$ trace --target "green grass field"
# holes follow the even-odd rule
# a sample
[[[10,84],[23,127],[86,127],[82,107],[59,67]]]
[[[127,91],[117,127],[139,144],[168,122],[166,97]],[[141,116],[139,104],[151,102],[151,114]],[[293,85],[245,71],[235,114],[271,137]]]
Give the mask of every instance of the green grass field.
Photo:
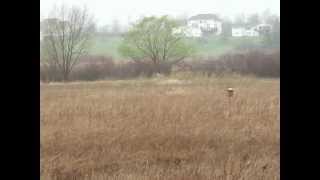
[[[93,55],[98,55],[111,56],[116,59],[121,59],[122,57],[118,52],[118,48],[122,40],[123,39],[119,36],[112,36],[108,37],[104,36],[96,36],[93,40],[92,47],[90,51],[90,54]]]
[[[193,44],[197,51],[196,56],[218,56],[229,52],[236,51],[240,47],[251,47],[258,46],[262,40],[258,38],[236,38],[232,37],[226,40],[225,40],[220,37],[210,37],[205,40],[203,39],[189,39],[189,42]],[[122,41],[122,37],[118,36],[96,36],[93,40],[92,49],[91,47],[90,54],[93,55],[98,55],[111,56],[115,59],[125,59],[118,53],[118,48]]]
[[[197,51],[196,56],[217,56],[234,51],[237,51],[239,48],[244,47],[258,47],[260,42],[260,38],[234,38],[232,37],[225,40],[220,37],[209,37],[209,38],[205,40],[201,39],[190,39],[191,43],[193,43]]]

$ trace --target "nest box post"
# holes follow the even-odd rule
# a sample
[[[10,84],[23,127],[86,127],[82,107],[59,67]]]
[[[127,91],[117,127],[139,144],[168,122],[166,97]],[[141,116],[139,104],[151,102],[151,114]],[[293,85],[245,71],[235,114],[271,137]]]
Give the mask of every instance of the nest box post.
[[[227,91],[228,103],[228,110],[229,108],[228,116],[230,116],[231,102],[231,98],[233,97],[234,93],[234,89],[233,88],[229,88],[225,91]]]

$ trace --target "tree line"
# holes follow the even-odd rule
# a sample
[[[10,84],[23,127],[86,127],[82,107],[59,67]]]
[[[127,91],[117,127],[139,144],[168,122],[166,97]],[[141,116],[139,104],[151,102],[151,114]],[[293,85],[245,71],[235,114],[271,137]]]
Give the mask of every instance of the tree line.
[[[49,18],[42,24],[45,36],[41,44],[41,60],[42,66],[46,66],[56,70],[62,74],[63,81],[68,81],[71,74],[74,68],[78,63],[80,58],[88,54],[88,49],[90,45],[90,39],[95,32],[95,27],[92,16],[88,12],[86,8],[73,7],[69,8],[65,6],[61,6],[61,7],[54,9],[51,14],[51,18]],[[122,44],[119,48],[120,53],[129,58],[136,63],[145,64],[151,64],[151,68],[156,72],[161,73],[161,66],[164,64],[171,66],[189,56],[193,53],[193,48],[185,41],[185,37],[182,33],[178,34],[172,33],[172,30],[178,26],[177,22],[165,16],[159,18],[153,17],[144,18],[133,26],[125,35]]]
[[[44,36],[40,44],[41,51],[41,67],[44,67],[60,74],[63,81],[70,81],[70,74],[74,71],[74,67],[79,63],[80,59],[87,56],[90,45],[92,45],[92,38],[97,32],[97,28],[93,19],[87,8],[73,7],[68,7],[64,5],[60,7],[55,7],[49,15],[50,16],[41,23],[41,30]],[[146,17],[136,22],[132,26],[123,36],[123,41],[119,48],[119,52],[125,57],[131,59],[133,63],[150,68],[152,73],[163,73],[163,66],[170,67],[176,64],[191,56],[195,53],[195,48],[187,40],[186,36],[182,33],[174,33],[174,29],[180,26],[183,21],[171,18],[166,15],[161,17]],[[280,36],[280,22],[278,17],[268,15],[267,21],[275,25],[276,29],[269,34],[266,34],[264,38],[266,43],[273,44]],[[244,22],[240,18],[235,21],[238,25],[251,25],[260,23],[259,19],[257,15],[252,15]],[[228,38],[230,31],[230,27],[235,24],[225,20],[224,25],[223,37]],[[114,22],[115,26],[114,30],[118,32],[119,26],[118,22]]]

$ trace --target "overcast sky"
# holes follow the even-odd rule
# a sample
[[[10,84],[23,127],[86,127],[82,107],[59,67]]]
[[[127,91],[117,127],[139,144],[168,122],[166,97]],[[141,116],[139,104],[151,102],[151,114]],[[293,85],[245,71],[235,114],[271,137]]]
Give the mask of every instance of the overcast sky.
[[[240,13],[244,13],[248,14],[257,12],[260,13],[268,9],[273,13],[280,15],[280,0],[111,0],[113,1],[107,0],[40,0],[40,18],[45,17],[54,5],[66,4],[67,5],[83,5],[87,6],[90,12],[94,15],[98,25],[110,24],[115,19],[121,22],[119,23],[124,25],[128,23],[128,21],[133,21],[141,16],[156,15],[163,15],[165,14],[173,16],[178,16],[183,14],[190,16],[200,13],[216,13],[222,16],[232,17],[233,16]]]

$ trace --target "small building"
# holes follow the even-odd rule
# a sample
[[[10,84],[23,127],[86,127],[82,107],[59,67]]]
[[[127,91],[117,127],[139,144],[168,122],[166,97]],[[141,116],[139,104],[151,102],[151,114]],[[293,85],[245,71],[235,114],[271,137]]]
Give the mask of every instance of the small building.
[[[260,33],[267,33],[271,31],[272,30],[272,26],[268,24],[260,24],[252,28],[254,29],[254,30]]]
[[[187,21],[187,25],[186,26],[182,26],[178,28],[174,29],[173,33],[176,34],[180,33],[184,33],[187,37],[201,37],[208,34],[219,35],[222,33],[222,22],[218,17],[217,15],[213,14],[199,14],[189,18]]]

